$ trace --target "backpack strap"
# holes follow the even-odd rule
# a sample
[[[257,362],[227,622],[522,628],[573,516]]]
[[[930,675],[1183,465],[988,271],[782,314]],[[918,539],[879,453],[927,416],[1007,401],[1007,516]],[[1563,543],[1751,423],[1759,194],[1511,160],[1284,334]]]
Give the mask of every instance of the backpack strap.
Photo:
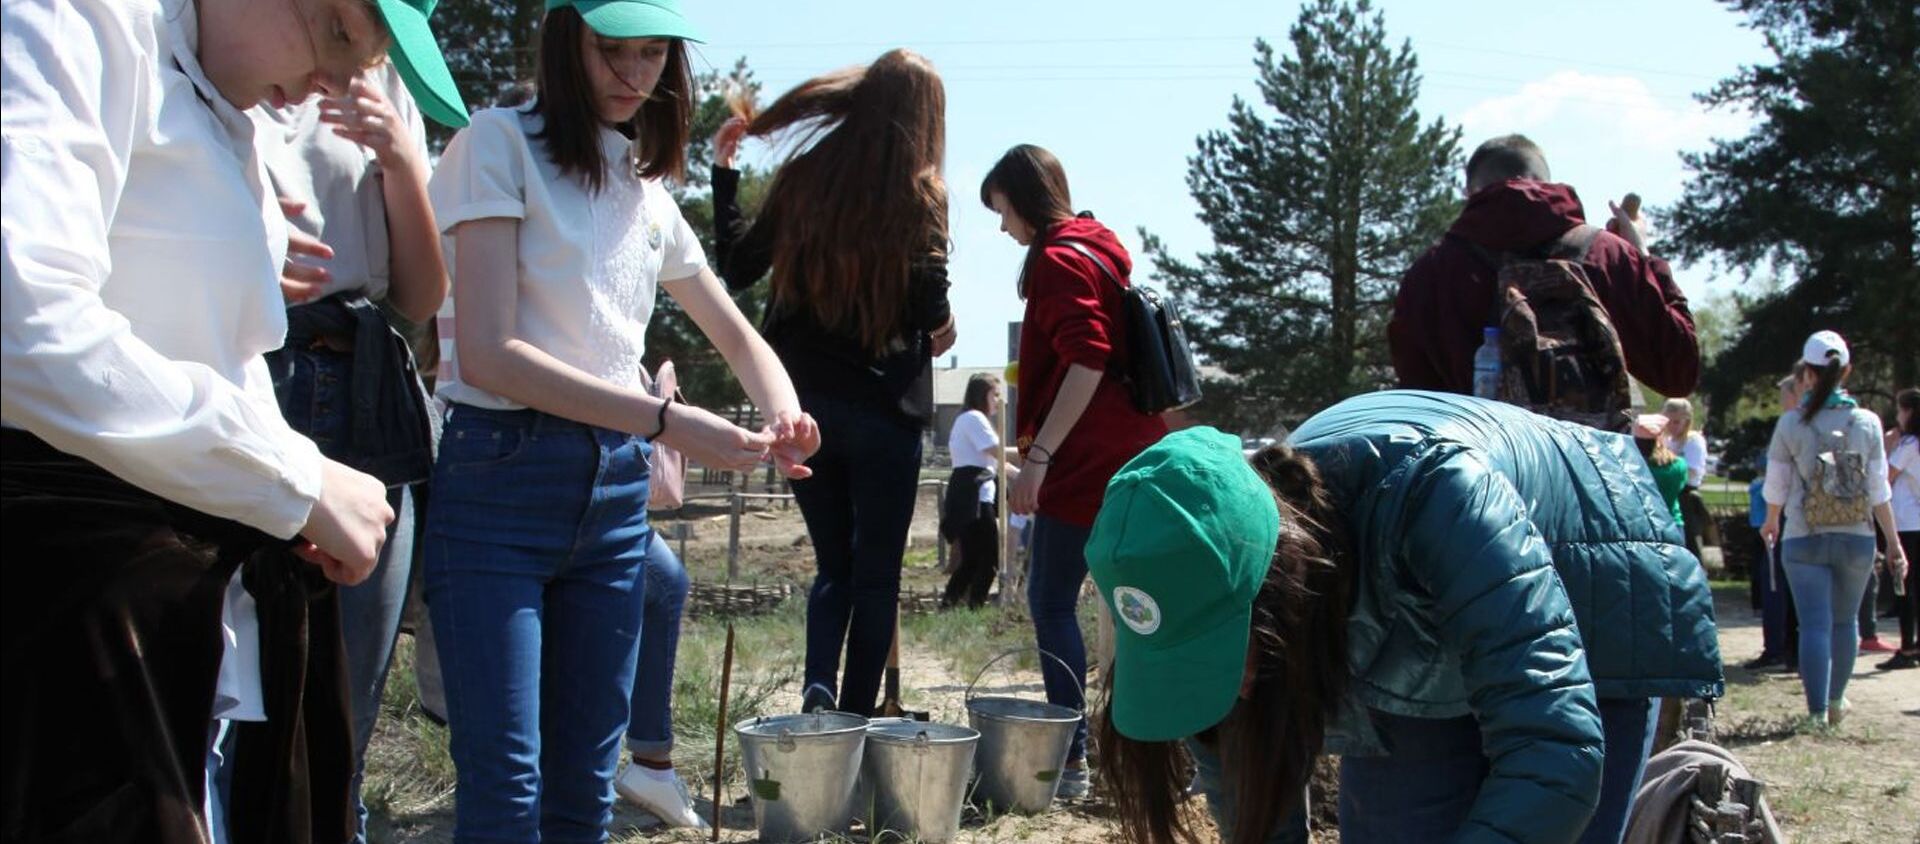
[[[1116,273],[1097,255],[1084,243],[1076,239],[1062,238],[1053,242],[1068,247],[1083,255],[1095,264],[1106,278],[1124,291],[1127,286],[1120,282]]]

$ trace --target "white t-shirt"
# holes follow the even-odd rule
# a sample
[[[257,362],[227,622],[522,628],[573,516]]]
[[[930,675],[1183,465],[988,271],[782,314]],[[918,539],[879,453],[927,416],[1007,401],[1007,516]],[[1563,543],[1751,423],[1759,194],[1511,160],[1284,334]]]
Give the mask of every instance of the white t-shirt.
[[[1888,458],[1889,470],[1901,473],[1892,482],[1891,506],[1895,517],[1896,529],[1901,532],[1920,531],[1920,438],[1907,434],[1899,442]]]
[[[1686,461],[1688,468],[1688,476],[1687,485],[1691,487],[1699,487],[1704,480],[1707,469],[1707,445],[1703,434],[1698,431],[1690,431],[1684,441],[1676,443],[1671,437],[1661,435],[1668,448]]]
[[[630,141],[611,129],[602,129],[603,153],[616,170],[594,194],[579,179],[563,176],[534,134],[540,130],[542,120],[526,108],[482,110],[448,144],[428,187],[450,272],[459,284],[452,231],[463,222],[491,218],[518,219],[518,295],[514,330],[518,338],[587,374],[620,387],[640,390],[645,334],[661,283],[694,277],[706,266],[704,251],[673,198],[658,180],[640,180],[626,175]],[[450,401],[503,411],[525,406],[462,382],[456,342],[439,393]]]
[[[969,409],[955,419],[950,433],[948,447],[954,468],[971,467],[985,468],[991,472],[997,471],[1000,440],[991,423],[983,412]],[[981,502],[992,502],[995,497],[994,481],[990,478],[981,483]]]
[[[391,264],[388,226],[380,166],[370,150],[333,132],[333,124],[320,122],[320,96],[279,109],[262,104],[246,112],[257,127],[256,146],[265,162],[276,194],[303,203],[304,209],[291,221],[301,231],[325,243],[335,252],[330,260],[304,256],[299,261],[327,269],[330,277],[316,297],[357,290],[376,300],[387,296]],[[421,161],[428,160],[424,120],[392,62],[385,62],[366,72],[370,83],[384,94],[403,124],[400,130]]]

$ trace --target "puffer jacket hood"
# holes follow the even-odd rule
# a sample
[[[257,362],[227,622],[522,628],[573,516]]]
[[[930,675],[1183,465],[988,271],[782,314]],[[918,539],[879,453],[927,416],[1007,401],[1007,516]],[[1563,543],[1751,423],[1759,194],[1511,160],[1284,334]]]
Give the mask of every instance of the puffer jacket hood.
[[[1474,533],[1455,524],[1430,535],[1415,510],[1452,509],[1460,521],[1522,522],[1527,534],[1512,539],[1545,542],[1576,620],[1599,698],[1682,697],[1717,698],[1725,692],[1711,595],[1701,563],[1690,553],[1632,439],[1534,415],[1518,407],[1451,394],[1393,390],[1349,399],[1309,419],[1289,440],[1321,464],[1350,522],[1357,549],[1372,570],[1418,562],[1420,555],[1473,560],[1487,549],[1469,546]],[[1421,700],[1465,699],[1466,689],[1444,690],[1445,682],[1424,666],[1381,664],[1378,658],[1391,651],[1395,617],[1359,619],[1384,631],[1374,653],[1353,653],[1357,665],[1371,665],[1368,681]],[[1519,505],[1510,512],[1462,483],[1462,464],[1478,464],[1505,481]],[[1355,610],[1391,614],[1405,610],[1404,601]],[[1365,647],[1370,639],[1356,635],[1355,648]]]
[[[1522,179],[1515,179],[1484,188],[1471,196],[1449,232],[1496,252],[1523,252],[1537,248],[1586,222],[1582,203],[1570,185]]]

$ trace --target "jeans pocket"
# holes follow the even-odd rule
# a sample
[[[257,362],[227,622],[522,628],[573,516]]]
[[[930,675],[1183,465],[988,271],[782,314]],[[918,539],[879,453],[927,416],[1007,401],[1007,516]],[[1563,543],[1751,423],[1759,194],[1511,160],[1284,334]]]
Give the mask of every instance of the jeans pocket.
[[[511,463],[526,449],[530,437],[525,427],[488,424],[485,420],[465,421],[457,414],[443,435],[438,461],[442,470],[455,474],[467,474],[500,467]]]

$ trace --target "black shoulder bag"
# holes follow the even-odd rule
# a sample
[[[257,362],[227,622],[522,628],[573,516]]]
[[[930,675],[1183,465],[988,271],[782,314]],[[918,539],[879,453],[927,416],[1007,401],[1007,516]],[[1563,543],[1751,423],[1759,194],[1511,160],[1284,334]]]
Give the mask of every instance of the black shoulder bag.
[[[1070,239],[1056,240],[1090,259],[1122,293],[1122,315],[1127,332],[1127,359],[1124,367],[1116,372],[1128,386],[1133,405],[1142,413],[1152,415],[1191,406],[1202,398],[1198,367],[1185,334],[1183,323],[1173,301],[1144,286],[1122,283],[1112,268],[1081,241]]]

